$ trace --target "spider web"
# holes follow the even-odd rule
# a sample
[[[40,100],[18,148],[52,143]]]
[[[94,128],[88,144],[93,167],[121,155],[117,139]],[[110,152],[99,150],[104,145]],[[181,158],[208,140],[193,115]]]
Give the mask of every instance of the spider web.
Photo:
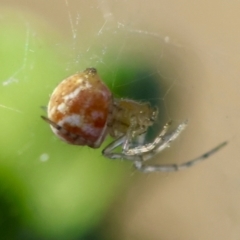
[[[232,52],[225,48],[224,40],[217,39],[213,41],[205,36],[200,41],[192,23],[188,26],[190,30],[184,27],[184,22],[178,23],[174,15],[166,24],[166,16],[161,16],[151,7],[146,11],[143,2],[116,1],[104,0],[78,1],[74,0],[48,1],[29,3],[23,0],[19,1],[5,2],[7,6],[12,5],[17,8],[20,28],[23,32],[22,55],[15,61],[8,63],[9,71],[1,75],[0,113],[5,119],[1,120],[5,138],[0,142],[14,149],[11,154],[3,151],[2,158],[7,160],[10,156],[12,161],[3,161],[4,166],[14,166],[20,173],[22,168],[39,166],[39,178],[44,170],[42,165],[49,162],[53,159],[58,159],[61,165],[67,167],[68,177],[74,168],[79,169],[79,162],[70,167],[66,161],[67,156],[72,156],[72,152],[79,157],[85,150],[87,154],[100,156],[102,152],[94,153],[98,150],[81,149],[77,150],[63,144],[61,146],[66,153],[62,159],[58,145],[50,150],[50,144],[54,144],[58,141],[37,117],[42,114],[40,107],[47,105],[48,98],[55,86],[64,78],[88,67],[96,67],[99,74],[113,92],[115,97],[124,98],[131,98],[140,101],[147,101],[159,108],[159,117],[155,128],[151,129],[151,138],[155,137],[163,125],[169,120],[173,120],[173,128],[185,120],[189,119],[189,125],[185,133],[174,143],[174,147],[167,150],[161,156],[161,161],[174,162],[194,157],[213,147],[222,141],[229,140],[235,147],[239,140],[239,128],[236,122],[239,118],[239,100],[238,96],[239,82],[239,69],[235,64],[235,55],[239,55],[239,49],[235,48]],[[50,25],[50,29],[56,30],[56,38],[44,40],[43,36],[53,34],[43,26],[39,28],[32,24],[30,15],[25,15],[22,9],[31,11],[33,15],[39,16],[44,25]],[[57,61],[57,57],[52,56],[48,60],[41,56],[50,49],[60,53],[61,61]],[[40,76],[35,76],[32,71],[40,66],[44,66]],[[57,194],[62,196],[66,193],[52,184]],[[1,23],[8,20],[8,14],[1,14]],[[25,181],[33,175],[24,170]],[[19,139],[12,143],[13,136]],[[12,51],[4,53],[14,56]],[[12,119],[10,129],[8,119]],[[152,11],[152,16],[145,13]],[[46,167],[51,173],[51,167]],[[60,67],[61,71],[54,71]],[[43,81],[41,85],[35,83]],[[45,201],[44,198],[38,201]]]

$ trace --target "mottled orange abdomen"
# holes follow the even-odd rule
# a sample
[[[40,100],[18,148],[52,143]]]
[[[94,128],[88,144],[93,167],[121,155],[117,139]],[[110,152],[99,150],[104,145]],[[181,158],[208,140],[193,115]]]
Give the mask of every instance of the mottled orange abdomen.
[[[48,118],[59,126],[62,127],[64,131],[58,131],[55,127],[51,126],[55,134],[68,143],[78,145],[87,145],[94,148],[99,147],[104,139],[105,135],[107,134],[106,129],[107,122],[112,106],[112,94],[108,88],[101,80],[97,74],[96,68],[87,68],[84,72],[73,75],[62,81],[55,89],[50,98],[48,106]]]

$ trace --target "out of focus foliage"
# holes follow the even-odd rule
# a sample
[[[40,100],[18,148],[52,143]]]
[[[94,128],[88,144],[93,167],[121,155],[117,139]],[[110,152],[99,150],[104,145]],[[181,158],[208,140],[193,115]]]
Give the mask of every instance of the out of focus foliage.
[[[1,64],[0,79],[0,129],[1,133],[0,144],[0,239],[78,239],[82,236],[88,235],[99,223],[102,217],[112,201],[121,188],[124,175],[124,167],[129,165],[109,161],[101,156],[101,150],[95,150],[84,147],[71,146],[61,142],[52,133],[48,125],[40,119],[40,115],[46,114],[40,106],[46,106],[49,96],[57,83],[67,76],[65,56],[67,45],[61,36],[54,30],[43,25],[41,19],[37,19],[31,15],[14,11],[2,11],[0,23],[0,60]],[[84,66],[79,66],[80,70]]]

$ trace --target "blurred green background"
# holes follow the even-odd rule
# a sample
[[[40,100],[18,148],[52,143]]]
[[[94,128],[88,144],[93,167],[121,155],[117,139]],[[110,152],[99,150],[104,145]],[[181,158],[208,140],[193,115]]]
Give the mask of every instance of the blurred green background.
[[[0,144],[1,148],[0,155],[0,239],[75,239],[79,236],[87,235],[90,230],[98,225],[104,213],[113,199],[116,195],[116,189],[121,189],[124,181],[124,164],[113,164],[101,156],[101,151],[80,147],[75,147],[62,143],[51,133],[49,126],[40,119],[40,115],[45,114],[40,107],[47,104],[50,94],[54,87],[65,75],[64,45],[60,48],[53,48],[54,44],[59,41],[58,33],[45,25],[40,20],[24,12],[24,20],[19,12],[7,10],[1,13],[2,18],[0,24],[0,56],[1,68],[0,77],[1,81],[0,94],[0,119],[1,133]]]
[[[48,125],[40,119],[40,115],[47,115],[41,107],[47,105],[50,94],[58,83],[68,75],[92,66],[96,67],[100,75],[117,97],[132,97],[141,101],[148,100],[154,105],[161,107],[161,101],[159,101],[160,91],[157,85],[158,79],[149,73],[153,71],[150,64],[143,58],[139,59],[134,56],[122,58],[114,67],[118,70],[114,72],[111,65],[115,58],[114,45],[108,55],[103,58],[105,63],[109,63],[107,67],[89,58],[89,66],[81,62],[73,67],[66,67],[66,60],[69,56],[69,42],[58,32],[46,24],[44,20],[26,12],[7,9],[1,12],[0,31],[0,58],[1,66],[0,77],[1,81],[0,92],[0,125],[1,131],[0,148],[0,239],[101,239],[100,231],[101,221],[115,199],[119,198],[134,177],[130,176],[132,171],[131,164],[125,162],[108,160],[101,156],[101,149],[95,150],[85,147],[70,146],[62,142],[53,135]],[[99,46],[93,44],[94,51],[100,51]],[[85,60],[89,57],[85,54]],[[106,142],[102,145],[106,146]]]

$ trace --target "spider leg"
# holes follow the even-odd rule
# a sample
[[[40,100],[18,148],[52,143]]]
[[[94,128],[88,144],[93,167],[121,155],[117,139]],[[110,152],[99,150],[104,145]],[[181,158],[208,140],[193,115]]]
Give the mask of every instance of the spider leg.
[[[125,154],[129,151],[130,148],[131,150],[131,147],[130,147],[133,141],[133,139],[138,138],[140,136],[141,136],[146,133],[146,129],[145,128],[141,128],[137,130],[135,130],[135,123],[133,122],[129,128],[126,134],[126,137],[125,141],[122,145],[122,149],[124,154]],[[126,154],[128,155],[135,155],[133,154]]]
[[[178,126],[172,133],[165,135],[162,137],[162,141],[157,144],[149,151],[144,154],[143,159],[145,161],[146,161],[152,158],[157,154],[162,151],[166,148],[170,146],[171,142],[175,140],[182,132],[186,127],[187,125],[187,120],[186,120]]]
[[[209,151],[198,157],[184,163],[178,165],[178,164],[157,165],[145,165],[144,166],[143,161],[136,161],[135,160],[134,165],[139,171],[146,172],[158,172],[156,171],[163,172],[170,172],[182,170],[190,167],[196,164],[197,163],[202,161],[206,159],[218,151],[222,148],[227,145],[227,143],[229,142],[225,141]]]
[[[142,160],[141,156],[136,156],[138,155],[133,156],[129,155],[129,156],[124,153],[121,153],[113,152],[116,148],[124,144],[128,137],[127,135],[123,135],[123,136],[117,139],[111,143],[104,149],[103,149],[102,153],[104,156],[113,160],[116,159],[122,159],[132,161],[142,161]]]
[[[146,144],[145,145],[129,149],[129,150],[123,152],[127,155],[143,155],[144,153],[144,161],[145,161],[151,158],[158,153],[168,147],[170,143],[178,137],[182,131],[186,128],[187,124],[187,120],[181,124],[171,133],[167,135],[166,134],[166,133],[170,126],[172,122],[170,121],[166,124],[165,125],[160,133],[152,143]]]
[[[170,121],[166,124],[165,124],[161,132],[160,133],[152,143],[146,144],[142,146],[135,147],[135,148],[128,149],[124,149],[124,153],[127,155],[135,155],[145,153],[151,151],[153,149],[163,141],[164,137],[172,122]]]
[[[58,130],[61,130],[62,128],[62,127],[58,125],[54,122],[52,121],[48,118],[44,116],[41,116],[41,118],[53,127]]]
[[[134,125],[130,126],[125,136],[125,139],[123,143],[122,142],[122,146],[123,152],[128,151],[131,141],[132,143],[133,136],[133,132],[132,128],[133,130],[133,126]]]

